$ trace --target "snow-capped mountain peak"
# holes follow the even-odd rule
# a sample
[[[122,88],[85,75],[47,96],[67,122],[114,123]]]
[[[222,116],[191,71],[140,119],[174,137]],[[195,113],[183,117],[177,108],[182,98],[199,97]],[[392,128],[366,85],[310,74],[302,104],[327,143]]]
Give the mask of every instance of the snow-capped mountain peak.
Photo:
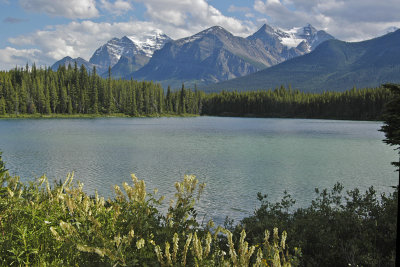
[[[143,53],[147,56],[150,57],[153,55],[154,51],[159,49],[163,47],[164,44],[172,40],[172,39],[165,34],[160,30],[157,29],[150,32],[146,34],[126,36],[128,38],[136,45],[137,49],[137,53]]]
[[[90,63],[95,64],[102,67],[100,71],[106,71],[109,66],[113,67],[120,60],[121,56],[131,58],[137,55],[148,57],[150,58],[153,54],[155,50],[162,48],[165,43],[169,42],[172,39],[166,35],[160,30],[153,30],[153,31],[146,33],[135,35],[124,36],[121,38],[114,38],[110,40],[105,44],[96,50],[93,55],[90,59]]]
[[[305,52],[309,52],[322,42],[326,40],[334,38],[334,37],[321,30],[319,31],[310,24],[308,24],[303,27],[295,27],[288,29],[284,29],[276,27],[272,27],[268,25],[264,24],[256,33],[248,37],[250,39],[259,39],[270,40],[268,41],[271,45],[271,39],[289,49],[294,48],[301,48],[301,50]]]

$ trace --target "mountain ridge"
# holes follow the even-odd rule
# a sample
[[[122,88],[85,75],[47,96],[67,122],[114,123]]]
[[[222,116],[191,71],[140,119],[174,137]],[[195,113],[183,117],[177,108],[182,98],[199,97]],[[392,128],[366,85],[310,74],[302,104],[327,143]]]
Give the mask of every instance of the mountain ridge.
[[[214,26],[188,37],[183,38],[170,42],[161,49],[155,52],[149,63],[142,68],[125,76],[126,79],[132,78],[142,80],[152,80],[160,83],[165,87],[169,85],[176,88],[180,87],[183,82],[190,86],[208,84],[243,76],[274,65],[288,59],[309,52],[300,50],[300,44],[295,48],[289,48],[282,44],[282,40],[278,37],[290,38],[288,34],[264,24],[256,33],[245,38],[234,35],[220,26]],[[313,49],[311,42],[316,35],[314,33],[325,33],[320,35],[321,40],[334,38],[334,37],[322,31],[318,31],[310,25],[302,28],[304,33],[307,27],[313,30],[313,34],[309,34],[309,38],[300,40],[309,47],[307,42],[310,42],[309,49]],[[274,44],[271,44],[270,40],[274,40]]]
[[[275,88],[281,85],[290,86],[295,89],[299,89],[303,91],[318,92],[331,90],[338,91],[343,91],[349,89],[354,86],[359,87],[374,87],[386,82],[400,82],[400,52],[398,48],[400,41],[400,30],[379,37],[361,42],[346,42],[334,39],[324,42],[313,51],[305,55],[297,57],[281,63],[270,68],[239,78],[211,85],[203,88],[209,91],[232,90],[250,90]]]
[[[98,73],[104,77],[108,75],[108,65],[114,78],[137,79],[143,79],[161,82],[163,86],[172,85],[179,88],[183,82],[189,85],[200,84],[208,84],[243,76],[274,65],[286,60],[309,52],[314,41],[315,33],[321,32],[309,25],[284,31],[264,24],[258,31],[247,37],[240,37],[234,35],[220,26],[214,26],[199,32],[189,37],[173,40],[159,30],[134,36],[127,35],[120,38],[113,38],[97,49],[89,60],[64,58],[52,65],[53,69],[57,69],[59,65],[71,63],[76,60],[88,68],[96,67]],[[334,37],[324,32],[324,38],[330,39]],[[297,46],[290,47],[285,44],[298,42]],[[166,43],[173,43],[166,47]],[[310,32],[307,36],[303,33]]]

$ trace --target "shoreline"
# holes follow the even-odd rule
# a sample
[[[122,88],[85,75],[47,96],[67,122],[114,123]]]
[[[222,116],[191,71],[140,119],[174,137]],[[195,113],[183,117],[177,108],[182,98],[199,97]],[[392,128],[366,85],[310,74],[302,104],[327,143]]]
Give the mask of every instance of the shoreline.
[[[132,116],[121,113],[103,114],[44,114],[36,113],[34,114],[14,114],[0,115],[0,119],[79,119],[110,118],[145,118],[176,117],[197,117],[201,115],[193,114],[156,114],[141,116]]]

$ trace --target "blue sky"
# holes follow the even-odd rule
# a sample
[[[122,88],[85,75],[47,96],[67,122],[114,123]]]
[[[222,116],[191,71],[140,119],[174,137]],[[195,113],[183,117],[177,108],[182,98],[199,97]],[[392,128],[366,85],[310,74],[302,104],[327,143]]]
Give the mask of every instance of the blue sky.
[[[125,35],[136,35],[159,28],[173,39],[185,37],[196,33],[208,27],[219,25],[236,35],[245,37],[254,32],[265,23],[285,29],[304,26],[309,22],[318,29],[322,29],[339,39],[347,41],[359,41],[382,35],[394,27],[400,28],[400,1],[396,0],[229,0],[224,0],[0,0],[0,69],[7,69],[35,62],[38,66],[50,65],[65,56],[89,58],[98,47],[114,37],[121,37]]]

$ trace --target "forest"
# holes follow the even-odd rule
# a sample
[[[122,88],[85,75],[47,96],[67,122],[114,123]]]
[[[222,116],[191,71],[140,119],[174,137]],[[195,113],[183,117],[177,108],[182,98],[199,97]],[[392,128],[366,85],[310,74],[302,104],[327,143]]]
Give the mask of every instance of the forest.
[[[179,90],[172,90],[169,86],[166,91],[158,84],[150,81],[122,80],[112,79],[110,69],[108,78],[102,78],[96,73],[96,69],[88,70],[83,66],[79,67],[76,65],[62,66],[55,72],[48,68],[38,68],[34,65],[0,72],[0,117],[15,117],[25,114],[95,114],[104,115],[117,114],[129,116],[160,116],[192,114],[197,115],[231,116],[278,117],[371,120],[377,120],[381,118],[383,106],[391,96],[390,90],[381,87],[375,88],[353,89],[343,92],[305,93],[291,88],[280,87],[275,89],[246,92],[230,91],[224,91],[217,93],[206,93],[196,88],[191,89],[184,86]]]

